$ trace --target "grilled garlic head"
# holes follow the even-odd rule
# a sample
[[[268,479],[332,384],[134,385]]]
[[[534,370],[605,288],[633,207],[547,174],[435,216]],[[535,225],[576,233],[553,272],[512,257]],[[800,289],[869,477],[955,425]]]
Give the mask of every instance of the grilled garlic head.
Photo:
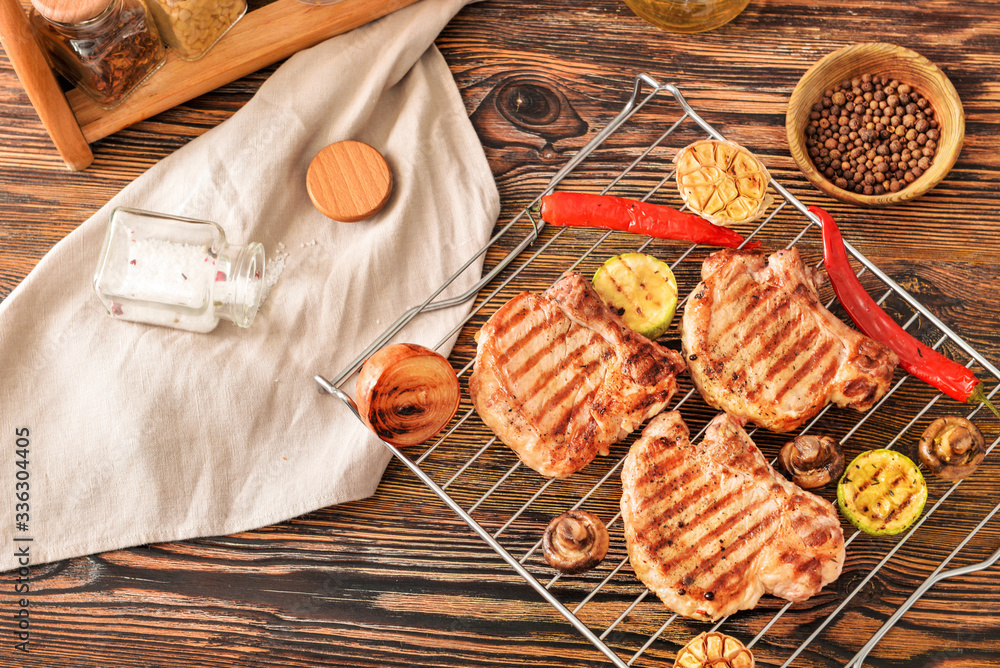
[[[728,226],[753,221],[761,216],[773,200],[767,191],[770,175],[762,163],[747,149],[733,142],[707,139],[695,142],[684,148],[675,157],[677,186],[682,198],[691,210],[716,225]]]
[[[755,660],[751,651],[742,644],[738,639],[719,632],[704,632],[692,639],[678,654],[675,660],[674,668],[754,668]]]

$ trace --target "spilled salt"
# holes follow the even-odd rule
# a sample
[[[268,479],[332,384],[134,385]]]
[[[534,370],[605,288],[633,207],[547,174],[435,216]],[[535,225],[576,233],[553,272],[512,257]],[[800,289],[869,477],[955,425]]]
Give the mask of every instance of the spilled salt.
[[[262,292],[260,302],[262,306],[271,290],[277,282],[284,269],[288,254],[285,250],[285,245],[279,242],[275,250],[267,261],[264,275],[264,279],[261,288]]]

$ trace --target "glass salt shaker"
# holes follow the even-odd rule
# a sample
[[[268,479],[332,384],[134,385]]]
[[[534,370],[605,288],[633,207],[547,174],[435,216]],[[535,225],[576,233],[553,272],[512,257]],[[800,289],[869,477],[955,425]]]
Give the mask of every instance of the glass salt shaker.
[[[217,223],[128,208],[118,208],[113,211],[94,278],[94,286],[98,296],[110,314],[115,318],[200,332],[210,332],[223,317],[242,327],[249,327],[254,319],[263,295],[264,253],[261,243],[252,242],[245,245],[230,245],[221,227]]]
[[[31,0],[34,9],[30,12],[30,22],[39,42],[45,49],[54,68],[102,108],[109,109],[116,106],[164,63],[166,52],[155,26],[142,0]]]
[[[160,33],[162,39],[181,59],[192,61],[200,58],[244,15],[247,9],[246,0],[149,0],[149,7]]]

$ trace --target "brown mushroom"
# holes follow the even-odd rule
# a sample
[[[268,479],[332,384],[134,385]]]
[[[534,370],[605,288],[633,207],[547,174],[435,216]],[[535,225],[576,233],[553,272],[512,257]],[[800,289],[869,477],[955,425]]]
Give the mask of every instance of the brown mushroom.
[[[592,569],[602,561],[608,549],[609,537],[604,523],[592,513],[580,510],[571,510],[556,517],[549,524],[543,536],[543,553],[545,561],[555,569],[565,574],[577,574]]]
[[[779,456],[782,466],[791,476],[792,481],[804,489],[816,489],[839,479],[844,470],[845,461],[843,452],[839,444],[833,439],[827,436],[801,435],[784,445]]]
[[[975,425],[965,418],[954,416],[949,416],[936,419],[927,427],[920,439],[918,448],[921,462],[937,475],[947,480],[958,480],[972,474],[985,456],[985,443],[983,435]]]

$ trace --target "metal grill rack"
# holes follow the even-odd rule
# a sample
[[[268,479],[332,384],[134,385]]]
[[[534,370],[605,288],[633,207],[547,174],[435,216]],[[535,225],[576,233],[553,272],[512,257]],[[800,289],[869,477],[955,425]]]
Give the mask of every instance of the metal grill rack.
[[[618,509],[621,465],[634,436],[568,479],[547,480],[522,466],[514,454],[484,427],[466,398],[458,414],[445,431],[416,458],[387,443],[386,447],[457,514],[520,576],[616,666],[671,665],[675,645],[662,641],[678,621],[630,572]],[[697,139],[724,137],[696,113],[676,87],[640,74],[624,109],[554,176],[546,189],[496,234],[463,268],[418,306],[411,308],[334,378],[315,377],[321,388],[339,397],[359,417],[352,399],[341,389],[367,358],[423,313],[475,301],[468,318],[438,344],[439,348],[458,334],[469,336],[506,300],[534,280],[542,290],[567,270],[591,271],[610,255],[631,250],[651,253],[671,263],[683,298],[697,282],[702,258],[714,249],[649,239],[637,246],[637,237],[621,233],[545,228],[531,211],[541,198],[561,183],[567,190],[593,184],[595,174],[607,176],[606,192],[666,203],[677,196],[668,185],[672,177],[670,161],[677,149]],[[983,408],[958,407],[921,382],[897,371],[897,380],[879,404],[864,414],[829,407],[801,430],[838,436],[848,455],[873,447],[895,448],[916,440],[914,426],[944,412],[965,412],[970,419]],[[930,345],[967,361],[980,377],[1000,380],[998,369],[867,259],[847,245],[860,267],[858,274],[879,302],[907,328]],[[541,561],[541,534],[551,516],[581,506],[594,511],[605,520],[612,537],[612,547],[601,567],[581,576],[560,576]],[[962,484],[936,487],[920,520],[899,538],[878,544],[884,555],[860,582],[828,587],[823,609],[833,608],[825,617],[809,616],[811,634],[789,653],[782,666],[791,665],[834,623],[873,577],[883,569]],[[817,259],[819,221],[781,185],[772,181],[777,204],[754,230],[739,230],[749,239],[762,239],[767,250],[798,245],[806,259]],[[984,568],[1000,558],[1000,551],[985,562],[945,571],[947,566],[1000,509],[999,503],[975,526],[863,648],[843,665],[861,666],[870,649],[925,591],[942,579]],[[715,411],[705,406],[689,381],[683,381],[672,409],[681,410],[697,442]],[[794,605],[766,596],[754,614],[765,620],[747,646],[754,647]],[[488,262],[481,281],[465,294],[449,299],[439,298],[450,284],[483,256]],[[622,145],[637,146],[633,123],[648,112],[655,128],[650,140],[624,159]],[[776,453],[786,438],[757,429],[750,434],[765,453]],[[485,490],[462,477],[475,465],[479,482],[487,471],[496,481]],[[469,375],[473,363],[451,357],[461,379]],[[563,267],[549,261],[539,270],[540,254],[567,258]],[[845,531],[848,559],[859,532]],[[837,310],[831,289],[825,287],[826,307]],[[726,629],[727,618],[715,623],[700,630]],[[986,430],[990,453],[1000,438]],[[869,434],[875,424],[882,433]],[[500,256],[490,267],[491,254]]]

